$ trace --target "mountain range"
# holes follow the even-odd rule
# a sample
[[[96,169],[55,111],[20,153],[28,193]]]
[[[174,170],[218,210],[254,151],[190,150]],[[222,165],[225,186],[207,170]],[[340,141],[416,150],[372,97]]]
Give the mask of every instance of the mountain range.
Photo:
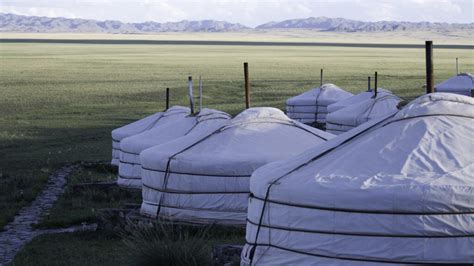
[[[254,28],[248,27],[238,23],[232,23],[224,21],[210,20],[191,21],[185,20],[177,22],[172,22],[160,23],[151,21],[139,23],[128,23],[112,20],[101,21],[85,19],[72,19],[59,17],[53,18],[47,17],[27,16],[4,13],[0,13],[0,32],[34,32],[51,33],[55,32],[96,33],[108,33],[137,34],[167,32],[216,32],[260,30],[303,29],[310,30],[334,32],[373,32],[396,31],[432,30],[443,31],[466,30],[474,30],[474,23],[460,24],[421,22],[410,22],[388,21],[368,22],[339,18],[313,17],[302,19],[293,19],[276,22],[269,22],[258,26]]]

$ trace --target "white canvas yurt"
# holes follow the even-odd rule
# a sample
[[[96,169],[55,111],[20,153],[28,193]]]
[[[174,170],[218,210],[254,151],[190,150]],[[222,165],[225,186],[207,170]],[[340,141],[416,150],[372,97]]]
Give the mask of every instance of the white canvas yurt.
[[[312,89],[294,97],[290,98],[286,101],[286,108],[288,117],[303,123],[308,124],[315,123],[315,122],[323,124],[325,123],[328,105],[329,105],[352,96],[354,95],[342,89],[333,84],[325,84],[320,87]]]
[[[166,117],[184,117],[190,113],[190,109],[185,107],[178,106],[174,106],[163,112],[158,112],[152,115],[146,117],[134,122],[113,130],[111,136],[112,134],[112,157],[111,164],[119,167],[120,153],[120,143],[122,139],[135,135],[150,129],[159,124],[169,121],[169,119],[160,119]]]
[[[120,144],[121,152],[117,184],[121,186],[131,188],[141,189],[142,182],[141,179],[141,166],[139,156],[142,151],[148,148],[165,143],[188,134],[194,131],[199,131],[218,126],[226,122],[231,117],[226,113],[211,109],[205,108],[197,114],[178,117],[164,117],[168,122],[163,121],[151,129],[127,138],[123,139]]]
[[[374,90],[368,90],[339,101],[329,105],[327,109],[328,114],[344,108],[354,104],[357,104],[365,100],[371,99],[374,95]],[[388,90],[382,88],[378,88],[377,90],[377,94],[379,95],[392,94],[392,92]]]
[[[471,91],[473,91],[474,89],[474,77],[472,74],[468,73],[461,73],[444,81],[440,83],[435,86],[435,91],[438,92],[446,92],[459,94],[469,96],[471,96]]]
[[[394,112],[399,111],[397,107],[401,100],[400,98],[392,94],[378,93],[376,98],[369,98],[357,104],[354,104],[330,113],[327,115],[326,124],[326,131],[337,135],[348,131],[372,119],[382,117]]]
[[[323,143],[334,135],[310,127],[290,119],[279,109],[262,107],[247,109],[218,129],[213,131],[198,135],[190,135],[166,144],[154,147],[143,151],[140,156],[142,166],[143,188],[142,192],[143,200],[141,212],[144,216],[159,217],[198,223],[212,223],[245,224],[249,192],[249,182],[250,176],[255,169],[267,163],[295,155],[307,149]]]
[[[290,159],[271,163],[255,171],[251,178],[246,243],[241,256],[244,264],[261,265],[384,265],[474,263],[474,98],[441,92],[420,96],[394,115],[370,121],[356,129]]]

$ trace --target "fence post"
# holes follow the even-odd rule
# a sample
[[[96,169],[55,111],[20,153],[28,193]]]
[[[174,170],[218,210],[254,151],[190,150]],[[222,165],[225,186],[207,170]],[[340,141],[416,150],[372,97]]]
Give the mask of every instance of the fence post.
[[[193,87],[192,76],[189,76],[188,79],[188,95],[190,103],[191,115],[194,115],[194,106],[193,91]]]
[[[169,95],[170,89],[168,88],[166,88],[166,110],[170,109],[169,108]]]
[[[321,69],[320,72],[320,87],[322,87],[323,83],[323,69]]]
[[[250,92],[249,75],[248,66],[248,62],[244,62],[244,70],[245,88],[245,99],[246,109],[250,108]]]
[[[426,41],[425,43],[426,63],[426,93],[433,93],[434,91],[434,84],[433,63],[433,42],[431,41]]]
[[[456,56],[456,75],[460,74],[459,73],[458,56],[457,58]]]
[[[372,77],[368,76],[368,90],[366,91],[370,92],[371,90],[371,78]]]

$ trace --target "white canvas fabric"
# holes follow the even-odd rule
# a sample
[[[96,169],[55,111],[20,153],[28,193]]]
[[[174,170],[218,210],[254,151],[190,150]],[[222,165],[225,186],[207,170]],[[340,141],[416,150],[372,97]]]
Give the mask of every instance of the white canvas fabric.
[[[214,126],[223,124],[227,120],[231,118],[229,114],[219,111],[205,108],[195,116],[171,116],[167,117],[166,114],[160,120],[164,120],[151,129],[122,140],[120,145],[121,149],[121,154],[117,184],[123,187],[141,189],[141,167],[139,155],[145,149],[161,144],[165,143],[188,134],[194,131],[198,132]]]
[[[325,84],[320,87],[312,89],[294,97],[290,98],[286,101],[286,108],[288,117],[304,123],[312,123],[316,122],[320,123],[324,123],[328,105],[329,105],[352,96],[352,94],[332,84]]]
[[[178,106],[174,106],[163,112],[158,112],[129,124],[113,130],[111,134],[112,136],[112,157],[111,164],[119,167],[120,155],[120,143],[122,139],[135,135],[152,128],[156,125],[162,122],[161,119],[165,113],[169,116],[185,116],[190,113],[190,109],[185,107]]]
[[[331,133],[336,134],[340,134],[350,130],[372,119],[381,117],[398,110],[397,107],[401,99],[395,95],[384,93],[378,93],[376,98],[370,98],[331,113],[326,116],[326,130]]]
[[[474,257],[474,146],[474,99],[460,95],[444,93],[434,93],[419,97],[398,112],[368,122],[355,129],[292,158],[268,164],[256,170],[251,177],[246,239],[247,243],[242,253],[242,264],[263,265],[274,264],[297,265],[390,265],[426,263],[474,263]]]
[[[162,217],[199,223],[212,223],[245,224],[250,176],[255,169],[267,163],[298,154],[306,149],[320,144],[333,137],[333,135],[291,120],[279,109],[262,107],[247,109],[218,129],[211,130],[197,134],[192,134],[168,143],[145,150],[141,153],[140,158],[142,166],[143,188],[142,192],[143,200],[141,211],[143,215],[154,217],[158,215]]]
[[[474,90],[474,77],[472,74],[468,73],[461,73],[444,81],[440,83],[435,86],[435,90],[438,92],[445,92],[461,94],[462,95],[471,96],[471,90]]]
[[[366,91],[359,93],[355,95],[339,101],[329,105],[327,108],[327,113],[331,113],[349,106],[355,104],[357,104],[365,100],[367,100],[373,97],[374,95],[374,90],[369,90],[371,91]],[[392,94],[392,92],[388,90],[382,88],[378,88],[377,91],[378,95]]]

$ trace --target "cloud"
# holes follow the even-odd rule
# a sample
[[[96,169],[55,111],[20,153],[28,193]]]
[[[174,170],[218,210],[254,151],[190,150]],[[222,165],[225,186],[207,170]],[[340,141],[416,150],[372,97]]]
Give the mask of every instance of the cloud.
[[[78,16],[74,13],[66,9],[62,8],[39,7],[20,7],[4,6],[0,6],[0,12],[7,13],[12,13],[20,15],[36,16],[55,17],[57,17],[78,18]]]

